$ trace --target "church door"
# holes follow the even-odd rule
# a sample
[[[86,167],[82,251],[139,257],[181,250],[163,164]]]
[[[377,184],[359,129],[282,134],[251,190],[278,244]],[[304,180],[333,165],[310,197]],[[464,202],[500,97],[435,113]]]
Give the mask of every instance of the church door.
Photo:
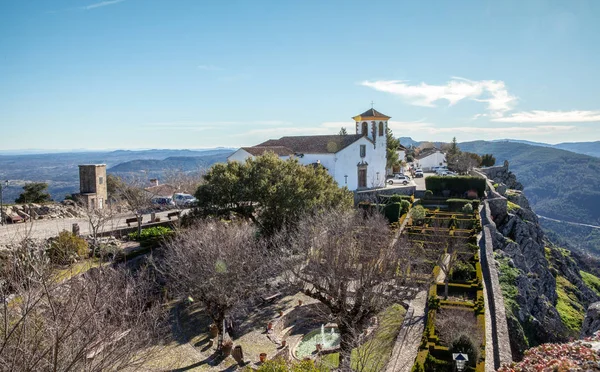
[[[365,168],[361,168],[359,169],[358,170],[358,188],[366,188],[367,186],[367,169]]]

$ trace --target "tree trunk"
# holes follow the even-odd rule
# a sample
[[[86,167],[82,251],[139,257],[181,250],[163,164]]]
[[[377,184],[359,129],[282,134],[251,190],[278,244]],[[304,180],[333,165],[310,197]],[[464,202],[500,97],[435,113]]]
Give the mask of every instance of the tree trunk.
[[[448,296],[448,290],[449,278],[447,274],[444,281],[445,286],[444,295],[444,299],[447,300]]]
[[[142,227],[141,229],[142,219],[142,215],[137,215],[139,216],[135,216],[137,217],[138,228],[137,235],[138,233],[138,238],[141,237],[141,231]]]
[[[221,351],[224,338],[224,326],[225,314],[226,313],[222,312],[218,314],[218,316],[214,320],[217,326],[218,331],[217,344],[217,350]]]
[[[338,330],[340,333],[340,341],[339,364],[339,371],[351,371],[351,354],[354,342],[352,331],[348,327],[338,323]]]

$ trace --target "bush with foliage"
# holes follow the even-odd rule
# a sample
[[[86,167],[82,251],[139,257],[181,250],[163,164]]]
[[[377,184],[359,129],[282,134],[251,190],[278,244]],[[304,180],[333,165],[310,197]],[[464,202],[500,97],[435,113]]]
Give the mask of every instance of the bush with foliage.
[[[419,223],[420,223],[424,220],[426,216],[426,212],[424,207],[420,205],[418,205],[412,209],[412,216],[413,220]]]
[[[465,334],[461,334],[453,340],[450,347],[450,351],[453,353],[467,353],[469,361],[468,359],[467,365],[475,367],[478,361],[479,357],[479,345],[477,345],[477,341],[473,340],[471,335]]]
[[[452,281],[469,281],[475,278],[476,274],[475,269],[471,263],[461,260],[456,262],[452,268],[450,275]]]
[[[135,232],[128,234],[130,240],[140,241],[151,240],[156,240],[167,237],[173,234],[173,230],[163,226],[157,226],[153,227],[147,228],[141,230],[141,235]]]
[[[476,190],[478,197],[483,197],[486,189],[486,180],[483,178],[467,176],[448,177],[440,176],[430,176],[425,179],[426,189],[431,190],[434,195],[442,195],[444,190],[448,190],[451,195],[461,196],[465,195],[470,190]]]
[[[384,206],[382,211],[384,215],[389,222],[390,223],[394,223],[398,221],[400,216],[401,216],[401,203],[399,202],[393,202],[395,203],[391,203]]]
[[[468,214],[472,214],[473,212],[473,205],[470,203],[468,203],[464,205],[461,211],[464,213]]]
[[[481,158],[481,166],[486,167],[490,167],[495,165],[496,160],[493,154],[484,154]]]
[[[406,200],[402,200],[400,204],[401,204],[401,208],[400,213],[401,216],[405,214],[409,211],[411,203],[410,202]]]
[[[431,354],[427,354],[427,357],[424,364],[424,371],[447,372],[453,372],[453,367],[451,362],[449,362],[435,358]]]
[[[428,199],[432,197],[433,196],[433,192],[430,190],[426,190],[424,194],[424,199]]]
[[[468,204],[472,205],[471,206],[471,212],[472,214],[473,210],[478,208],[479,206],[479,201],[477,200],[462,199],[450,198],[452,199],[447,199],[446,202],[448,205],[448,209],[451,211],[460,212],[458,211],[463,211],[463,208]]]
[[[72,263],[81,258],[87,257],[89,250],[87,241],[84,239],[64,230],[52,241],[48,250],[48,255],[52,263],[63,265]]]

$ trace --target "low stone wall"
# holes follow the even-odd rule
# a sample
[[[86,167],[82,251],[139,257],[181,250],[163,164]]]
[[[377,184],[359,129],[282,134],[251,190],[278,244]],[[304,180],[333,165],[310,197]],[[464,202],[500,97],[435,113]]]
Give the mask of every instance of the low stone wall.
[[[359,191],[354,192],[354,199],[355,205],[362,201],[373,201],[377,200],[377,195],[411,195],[415,194],[416,190],[416,186],[404,186],[402,187],[395,187],[391,188],[389,187],[369,190]]]
[[[491,316],[492,330],[491,335],[492,339],[494,362],[494,368],[497,369],[503,364],[509,364],[512,360],[512,355],[510,344],[504,301],[493,254],[493,247],[492,234],[496,232],[496,226],[492,218],[491,207],[486,199],[480,208],[480,215],[483,229],[479,243],[481,264],[488,300],[487,307]],[[490,345],[488,340],[485,345]]]

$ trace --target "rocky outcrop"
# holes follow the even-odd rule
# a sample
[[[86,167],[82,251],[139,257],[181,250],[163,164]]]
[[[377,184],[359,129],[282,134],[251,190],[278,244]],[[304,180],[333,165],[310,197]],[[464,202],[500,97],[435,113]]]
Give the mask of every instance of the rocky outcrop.
[[[509,189],[516,190],[523,190],[523,185],[517,181],[516,175],[509,170],[509,164],[506,160],[502,166],[496,166],[492,167],[482,168],[478,171],[480,171],[487,176],[486,177],[494,182],[494,183],[503,184]]]
[[[581,333],[581,338],[593,336],[596,331],[600,330],[600,302],[595,302],[590,305],[587,310],[585,318],[583,322]]]
[[[24,219],[46,219],[69,218],[78,218],[85,217],[85,213],[83,209],[74,202],[69,200],[66,200],[60,203],[42,204],[35,204],[11,205],[3,207],[3,211],[2,215],[7,218],[18,216]]]

